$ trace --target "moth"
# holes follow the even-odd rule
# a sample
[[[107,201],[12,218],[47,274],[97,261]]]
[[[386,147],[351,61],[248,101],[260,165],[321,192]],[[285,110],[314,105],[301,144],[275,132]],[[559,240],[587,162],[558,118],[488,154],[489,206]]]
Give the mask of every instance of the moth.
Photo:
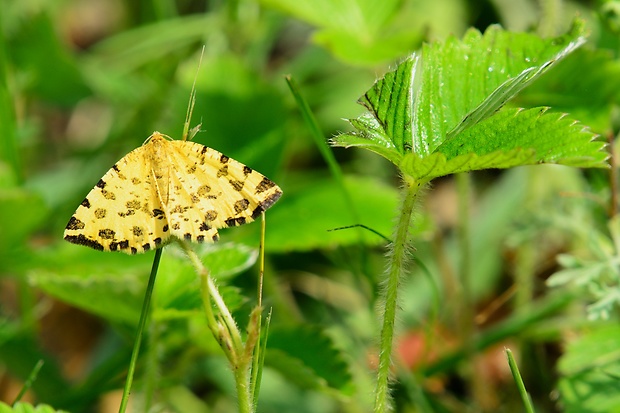
[[[122,158],[103,176],[78,207],[66,226],[64,240],[103,251],[120,251],[130,254],[142,253],[162,246],[171,241],[173,237],[194,242],[213,242],[218,240],[218,229],[240,225],[253,221],[276,202],[282,194],[281,189],[271,180],[249,167],[209,147],[187,140],[175,140],[155,131],[142,145]]]

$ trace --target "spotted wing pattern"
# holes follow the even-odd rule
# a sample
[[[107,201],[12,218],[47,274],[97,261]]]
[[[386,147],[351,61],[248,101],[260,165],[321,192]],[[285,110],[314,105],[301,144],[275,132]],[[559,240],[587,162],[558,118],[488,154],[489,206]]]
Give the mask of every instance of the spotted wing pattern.
[[[154,132],[146,143],[128,154],[113,166],[89,193],[71,218],[65,230],[65,239],[73,243],[84,245],[103,251],[121,251],[132,254],[139,253],[162,246],[169,241],[171,236],[195,242],[212,242],[218,239],[217,229],[244,224],[252,221],[277,201],[282,193],[279,187],[263,175],[215,150],[193,142],[168,140],[158,132]]]

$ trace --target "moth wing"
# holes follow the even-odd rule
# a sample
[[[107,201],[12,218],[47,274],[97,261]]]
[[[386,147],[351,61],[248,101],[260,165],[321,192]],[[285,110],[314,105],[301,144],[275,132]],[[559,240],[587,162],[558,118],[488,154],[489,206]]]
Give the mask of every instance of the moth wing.
[[[177,198],[185,200],[179,203],[176,196],[170,198],[169,217],[172,233],[180,238],[196,240],[206,240],[217,239],[217,229],[240,225],[251,222],[278,200],[282,193],[279,187],[266,177],[237,161],[224,155],[217,151],[197,143],[186,141],[171,141],[176,149],[170,151],[170,163],[176,167],[175,184],[184,195]],[[192,222],[192,228],[185,225],[188,221]],[[178,227],[181,232],[177,234]],[[190,204],[186,205],[188,199]]]
[[[170,232],[162,203],[152,171],[150,151],[151,147],[147,144],[132,151],[115,164],[89,193],[71,218],[65,229],[64,237],[67,241],[103,251],[121,251],[131,254],[139,253],[156,248],[169,240]]]

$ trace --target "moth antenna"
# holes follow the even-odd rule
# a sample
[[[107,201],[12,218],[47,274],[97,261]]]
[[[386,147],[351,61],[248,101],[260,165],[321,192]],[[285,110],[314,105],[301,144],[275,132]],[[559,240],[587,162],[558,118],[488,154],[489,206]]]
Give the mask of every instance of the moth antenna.
[[[203,45],[197,69],[193,83],[188,104],[184,126],[182,140],[187,140],[190,133],[190,124],[193,111],[195,103],[196,93],[196,85],[197,79],[203,58],[205,50],[205,45]],[[197,131],[196,132],[194,127],[191,132],[190,140],[194,137]],[[200,126],[198,124],[197,129],[199,130]]]

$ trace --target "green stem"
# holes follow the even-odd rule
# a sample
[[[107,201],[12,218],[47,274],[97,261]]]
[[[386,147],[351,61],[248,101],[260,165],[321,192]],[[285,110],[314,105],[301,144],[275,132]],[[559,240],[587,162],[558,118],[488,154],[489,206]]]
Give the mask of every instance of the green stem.
[[[253,402],[251,396],[250,378],[251,352],[248,358],[240,332],[233,318],[208,271],[196,254],[185,241],[178,240],[179,243],[190,259],[201,279],[203,304],[205,309],[208,327],[224,352],[230,364],[234,377],[237,393],[239,413],[253,413]],[[217,310],[217,313],[213,311],[213,304]]]
[[[331,174],[341,191],[348,210],[351,215],[351,219],[356,223],[361,223],[357,207],[346,187],[343,172],[333,152],[330,148],[320,127],[300,89],[292,76],[288,75],[285,78],[290,89],[300,109],[302,116],[310,130],[311,137],[313,138],[316,145],[326,163]],[[360,245],[363,245],[363,232],[358,230]]]
[[[132,383],[143,334],[144,329],[149,310],[151,299],[159,264],[161,258],[163,247],[156,250],[152,267],[148,282],[138,327],[137,335],[135,340],[130,362],[126,381],[119,410],[119,413],[124,413],[126,409],[129,398]]]
[[[458,267],[458,273],[460,289],[458,289],[459,293],[456,297],[456,304],[455,308],[457,312],[455,319],[458,323],[457,328],[461,341],[464,345],[464,349],[469,359],[474,360],[475,350],[473,346],[475,332],[474,315],[474,299],[472,290],[471,257],[470,214],[472,183],[470,174],[466,173],[456,174],[459,203],[458,245],[460,261]],[[469,391],[475,404],[479,399],[486,390],[482,376],[475,371],[475,362],[465,372],[469,386]]]
[[[526,389],[519,370],[512,353],[511,349],[505,349],[506,355],[508,359],[509,366],[511,370],[512,374],[519,391],[519,393],[523,402],[527,413],[535,413],[532,403],[531,399]]]
[[[239,413],[254,413],[253,407],[254,405],[251,399],[250,392],[250,371],[248,363],[243,363],[238,366],[233,366],[238,400]]]
[[[384,297],[385,309],[381,334],[379,361],[375,394],[374,413],[385,412],[389,410],[389,380],[397,303],[398,299],[398,289],[400,281],[406,270],[410,254],[410,246],[408,241],[409,231],[417,194],[421,184],[416,182],[412,178],[404,176],[403,196],[392,245],[388,255],[388,264],[386,285],[383,293]]]
[[[259,250],[259,267],[257,291],[257,307],[260,314],[256,320],[257,340],[253,352],[251,374],[251,384],[250,393],[252,397],[252,402],[254,410],[256,410],[258,401],[258,396],[260,389],[260,383],[262,376],[262,362],[264,357],[263,348],[261,343],[262,333],[262,296],[264,273],[265,250],[266,217],[263,211],[261,215],[261,226]]]
[[[19,393],[12,403],[13,407],[17,402],[19,402],[24,395],[32,386],[38,375],[38,374],[44,363],[44,362],[41,358],[35,365]]]

